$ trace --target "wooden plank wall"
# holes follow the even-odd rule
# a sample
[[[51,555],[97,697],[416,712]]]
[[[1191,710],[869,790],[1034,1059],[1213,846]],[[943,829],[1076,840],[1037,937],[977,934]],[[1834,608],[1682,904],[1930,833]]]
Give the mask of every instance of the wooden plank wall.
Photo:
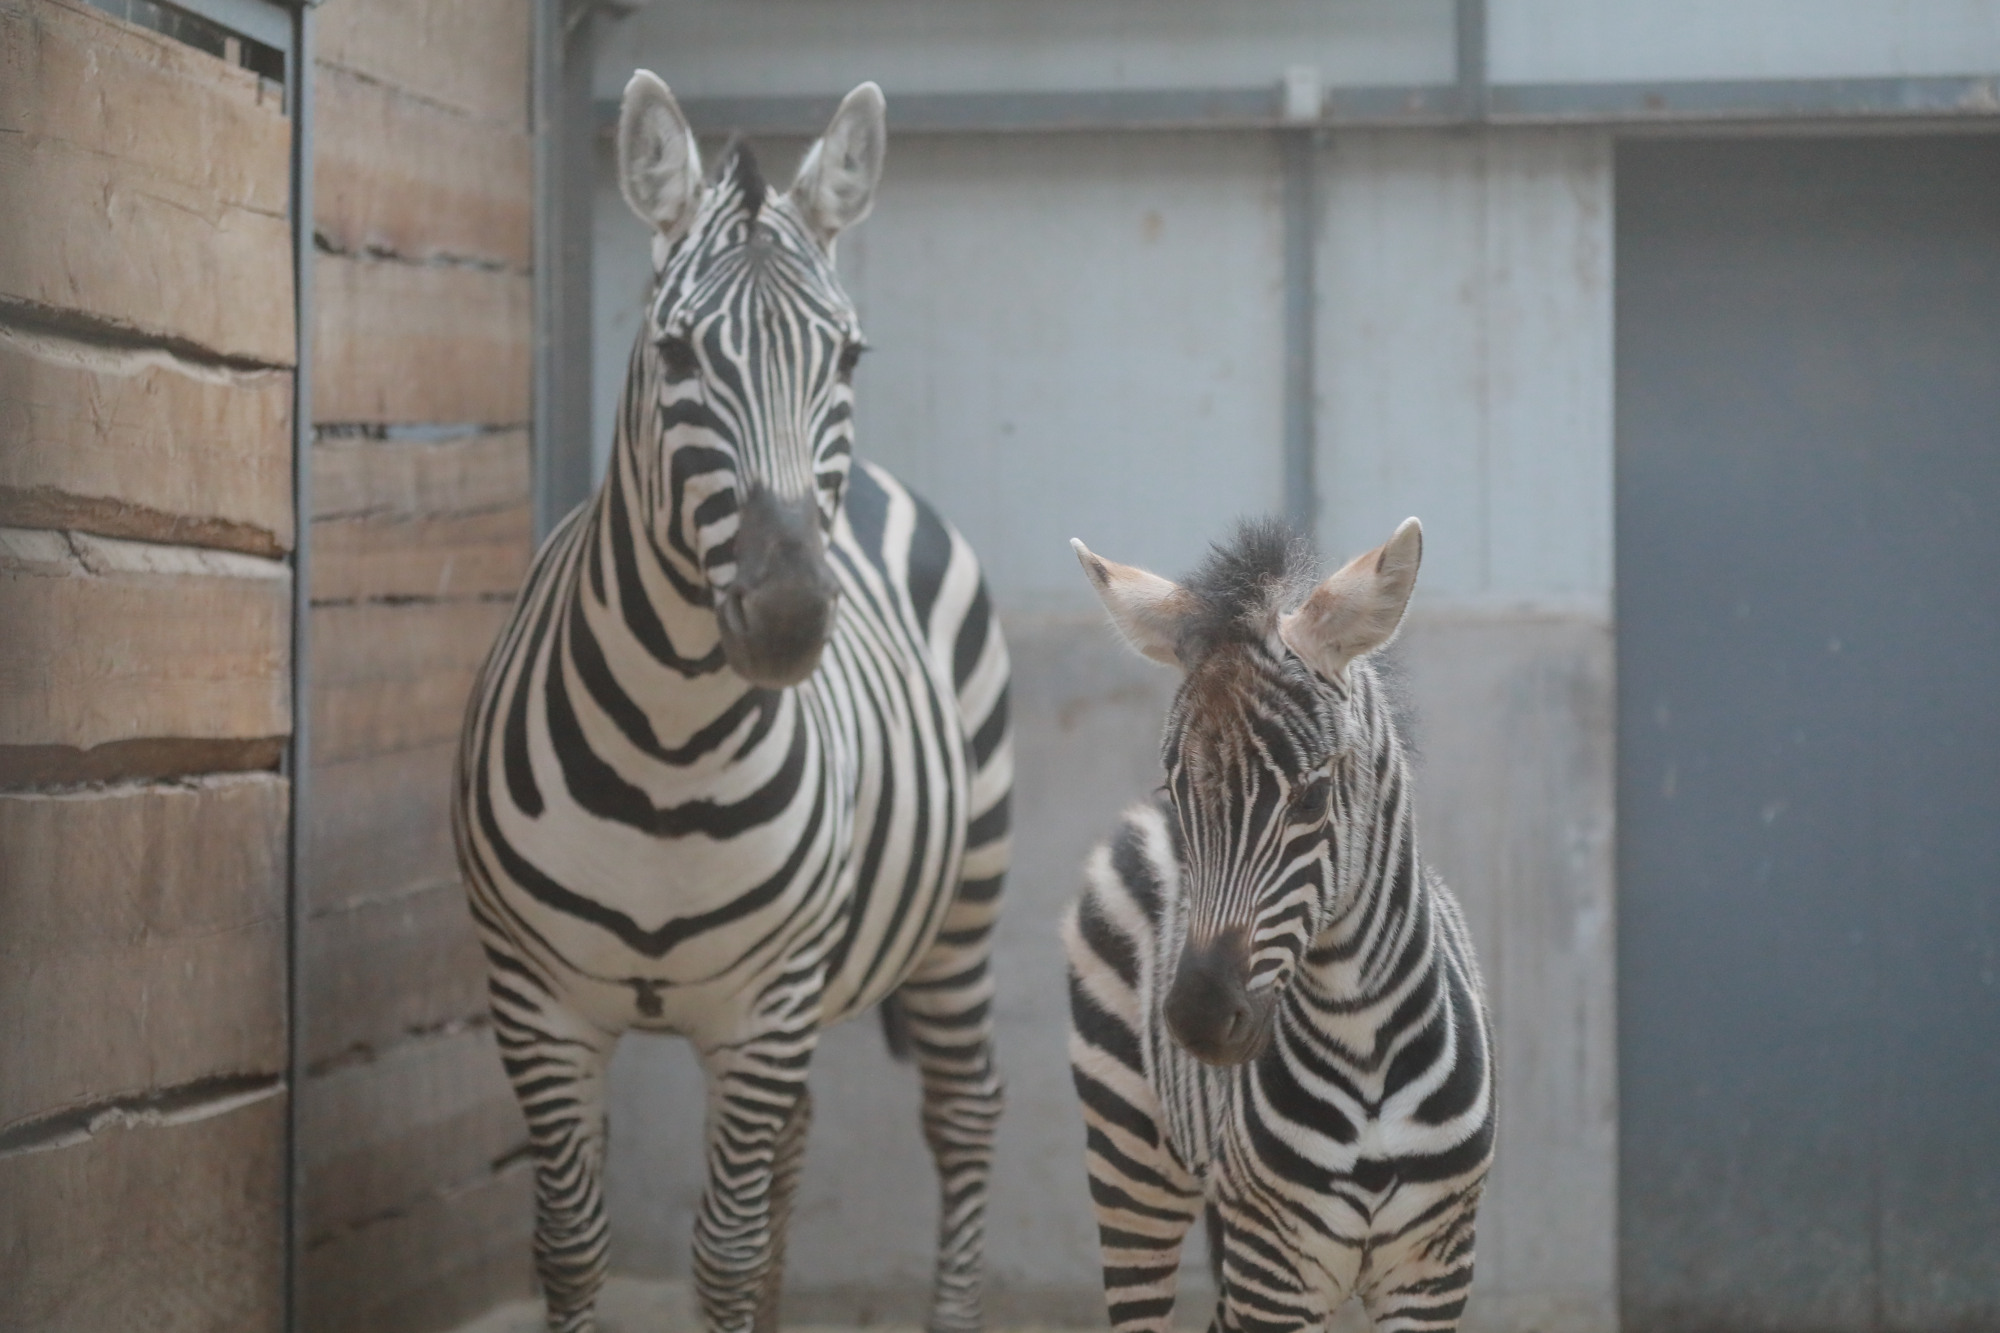
[[[317,12],[313,412],[309,819],[304,894],[300,1153],[305,1171],[302,1305],[310,1330],[429,1333],[529,1290],[530,1187],[523,1122],[502,1076],[485,1014],[482,968],[453,863],[447,809],[456,733],[474,672],[499,627],[531,553],[529,446],[531,311],[530,0],[328,0]]]
[[[0,1327],[60,1332],[273,1329],[282,1326],[286,1023],[285,888],[288,785],[275,771],[290,734],[293,290],[288,196],[291,135],[280,89],[242,68],[67,0],[0,0],[0,627],[0,1275]]]

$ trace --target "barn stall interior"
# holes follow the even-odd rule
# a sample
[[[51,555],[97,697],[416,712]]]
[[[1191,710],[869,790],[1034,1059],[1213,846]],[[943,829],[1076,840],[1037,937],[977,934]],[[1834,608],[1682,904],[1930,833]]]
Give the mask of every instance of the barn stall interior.
[[[0,1328],[532,1328],[526,1133],[496,1060],[447,825],[451,757],[467,690],[541,532],[592,485],[645,289],[648,241],[617,195],[604,127],[634,65],[661,72],[704,137],[748,130],[777,180],[847,87],[872,77],[889,93],[890,162],[875,216],[840,243],[840,267],[874,347],[858,379],[859,446],[941,504],[985,557],[1015,655],[1021,834],[1000,941],[999,1053],[1010,1088],[988,1246],[992,1321],[1099,1326],[1096,1252],[1066,1065],[1055,916],[1118,807],[1158,784],[1153,738],[1173,681],[1116,646],[1071,565],[1065,539],[1177,574],[1236,513],[1279,511],[1347,553],[1418,512],[1431,547],[1401,652],[1419,727],[1426,837],[1470,913],[1496,1006],[1503,1115],[1469,1329],[1949,1329],[2000,1321],[2000,1150],[1984,1108],[2000,1086],[1991,686],[1993,583],[1950,574],[1912,601],[1912,569],[1989,570],[2000,352],[2000,5],[1587,5],[1569,0],[1320,0],[1251,12],[1186,3],[920,6],[916,0],[325,1],[0,0],[0,1210]],[[935,1210],[913,1079],[856,1023],[830,1033],[814,1069],[818,1110],[787,1268],[792,1317],[863,1325],[921,1317]],[[612,1320],[687,1322],[687,1237],[700,1178],[700,1073],[675,1043],[628,1038],[612,1079]],[[1824,775],[1859,770],[1904,789],[1895,807]],[[1823,568],[1860,594],[1815,602]]]

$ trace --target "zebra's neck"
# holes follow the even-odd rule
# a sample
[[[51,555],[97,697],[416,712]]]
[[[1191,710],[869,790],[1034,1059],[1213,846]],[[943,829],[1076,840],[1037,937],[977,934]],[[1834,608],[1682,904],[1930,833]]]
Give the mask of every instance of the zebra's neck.
[[[662,751],[708,750],[725,738],[706,734],[727,720],[776,703],[774,692],[751,686],[726,665],[709,589],[691,549],[679,552],[654,515],[668,503],[661,443],[651,435],[656,389],[642,353],[635,350],[618,416],[618,426],[606,476],[597,493],[571,576],[577,583],[572,596],[589,614],[595,645],[619,690],[643,715]]]
[[[1301,980],[1327,999],[1350,1002],[1394,987],[1399,963],[1431,930],[1427,886],[1420,851],[1409,762],[1382,688],[1371,672],[1355,671],[1353,703],[1362,744],[1356,746],[1346,781],[1349,797],[1338,827],[1332,831],[1333,910],[1302,963]]]

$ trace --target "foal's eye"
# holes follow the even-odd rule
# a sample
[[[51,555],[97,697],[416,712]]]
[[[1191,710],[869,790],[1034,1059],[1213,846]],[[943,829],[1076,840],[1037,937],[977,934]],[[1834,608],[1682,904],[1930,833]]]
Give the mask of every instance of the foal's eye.
[[[846,344],[840,351],[837,361],[837,373],[843,382],[850,381],[854,371],[862,355],[867,349],[865,344],[857,341]]]
[[[1293,810],[1303,819],[1321,819],[1327,812],[1330,785],[1326,775],[1317,775],[1295,792],[1292,799]]]
[[[662,358],[666,375],[671,381],[680,381],[692,378],[700,371],[699,358],[692,344],[679,336],[670,335],[660,340],[658,345]]]

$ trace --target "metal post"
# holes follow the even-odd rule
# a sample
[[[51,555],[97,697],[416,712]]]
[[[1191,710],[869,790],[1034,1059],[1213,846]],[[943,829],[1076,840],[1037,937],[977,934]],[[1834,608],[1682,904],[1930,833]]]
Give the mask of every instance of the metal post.
[[[534,111],[536,185],[534,406],[533,411],[534,505],[538,540],[591,491],[591,249],[596,144],[592,85],[595,17],[593,0],[535,0]]]
[[[304,1326],[300,1272],[304,1235],[300,1095],[304,1080],[303,999],[304,870],[309,852],[310,634],[313,423],[311,373],[314,321],[313,80],[314,59],[312,3],[308,0],[292,9],[287,93],[292,118],[291,207],[295,321],[295,386],[292,422],[294,535],[292,561],[291,690],[292,734],[285,764],[289,787],[286,941],[287,1015],[283,1292],[286,1329],[296,1331]]]
[[[1316,480],[1316,381],[1314,362],[1316,307],[1316,157],[1322,134],[1315,129],[1279,131],[1282,182],[1283,356],[1283,478],[1285,519],[1308,539],[1315,534],[1319,507]]]

